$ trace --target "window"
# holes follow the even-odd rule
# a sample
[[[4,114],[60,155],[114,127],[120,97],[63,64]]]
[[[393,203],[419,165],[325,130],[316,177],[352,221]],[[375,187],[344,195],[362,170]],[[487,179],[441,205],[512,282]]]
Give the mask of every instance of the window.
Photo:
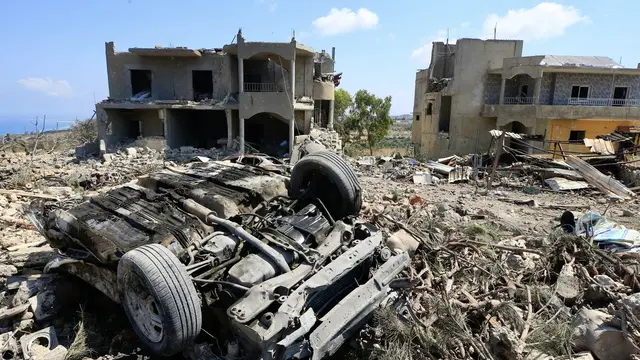
[[[439,110],[439,132],[443,132],[448,133],[450,129],[450,124],[452,104],[452,96],[441,96],[441,104]]]
[[[152,96],[151,95],[152,83],[152,74],[150,70],[130,70],[130,77],[132,93],[132,96],[147,92],[149,93],[148,97]]]
[[[428,103],[427,108],[425,110],[426,115],[432,115],[432,103]]]
[[[572,86],[571,98],[574,98],[585,99],[589,97],[589,87],[587,86]]]
[[[416,115],[415,118],[416,121],[419,121],[420,119],[420,115]]]
[[[585,131],[583,130],[573,130],[571,131],[570,132],[569,141],[574,142],[581,142],[584,140],[585,136]]]
[[[624,106],[628,97],[629,92],[629,88],[627,87],[615,87],[614,89],[612,105],[615,106]]]
[[[213,79],[212,71],[208,70],[192,70],[192,82],[194,97],[194,101],[199,101],[205,99],[211,99],[213,94]]]

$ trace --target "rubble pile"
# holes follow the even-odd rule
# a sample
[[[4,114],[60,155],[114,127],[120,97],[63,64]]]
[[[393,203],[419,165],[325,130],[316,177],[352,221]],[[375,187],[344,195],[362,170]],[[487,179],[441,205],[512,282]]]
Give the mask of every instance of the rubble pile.
[[[613,179],[613,172],[568,157],[563,162],[525,158],[507,161],[498,156],[479,155],[455,156],[424,162],[398,155],[387,157],[364,157],[348,160],[356,170],[363,190],[362,216],[384,232],[390,252],[412,252],[412,267],[390,285],[402,293],[377,311],[375,315],[334,358],[339,359],[493,359],[522,360],[557,359],[640,359],[640,260],[640,233],[639,203],[631,189]],[[40,154],[34,157],[11,153],[0,153],[0,295],[0,353],[4,359],[55,359],[92,357],[111,359],[142,352],[120,308],[114,304],[108,321],[113,331],[96,332],[96,344],[85,344],[90,322],[102,323],[103,304],[92,298],[84,303],[67,299],[69,292],[78,296],[77,284],[66,275],[45,271],[45,265],[59,256],[38,232],[38,224],[29,221],[27,205],[32,201],[78,202],[95,190],[124,183],[167,165],[197,160],[220,159],[229,154],[219,149],[205,150],[188,147],[160,152],[149,148],[129,146],[97,158],[77,158],[71,153]],[[341,145],[319,134],[295,140],[303,148],[311,150],[310,143],[333,149]],[[186,357],[194,360],[207,358],[195,349]]]
[[[123,148],[117,152],[105,154],[102,159],[96,157],[78,158],[73,152],[44,154],[32,157],[21,153],[0,153],[0,187],[4,189],[11,189],[46,193],[48,189],[60,187],[70,187],[75,190],[93,190],[126,182],[163,166],[164,158],[163,154],[148,148]]]
[[[387,207],[371,206],[364,212],[393,238],[405,239],[399,243],[419,242],[411,270],[407,275],[406,282],[398,285],[405,287],[406,314],[401,320],[389,321],[385,308],[377,315],[385,320],[375,321],[362,330],[358,339],[360,346],[386,359],[397,352],[414,359],[440,358],[451,359],[557,359],[572,356],[584,351],[590,352],[598,359],[628,359],[639,351],[638,308],[640,285],[638,278],[640,263],[636,257],[625,257],[626,253],[615,253],[595,248],[588,238],[573,235],[557,230],[542,234],[520,228],[510,228],[489,211],[479,214],[468,214],[463,207],[451,208],[443,204],[432,204],[417,194],[399,201],[403,204],[401,212],[390,198]]]

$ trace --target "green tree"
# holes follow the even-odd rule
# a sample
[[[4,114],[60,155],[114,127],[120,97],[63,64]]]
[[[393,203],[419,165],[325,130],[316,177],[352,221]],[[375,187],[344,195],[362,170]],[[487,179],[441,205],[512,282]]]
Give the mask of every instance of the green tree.
[[[352,106],[353,102],[352,98],[348,91],[341,89],[335,90],[334,99],[334,130],[336,130],[341,138],[343,147],[350,142],[351,137],[351,133],[355,130],[350,118],[344,113]]]
[[[353,101],[351,96],[347,90],[343,89],[339,89],[335,91],[334,98],[334,120],[343,118],[347,109],[352,105]]]
[[[359,90],[355,95],[355,100],[347,117],[349,126],[357,130],[360,135],[365,136],[371,155],[373,155],[373,146],[384,138],[388,133],[392,125],[392,120],[389,115],[391,104],[391,95],[381,99],[365,90]]]

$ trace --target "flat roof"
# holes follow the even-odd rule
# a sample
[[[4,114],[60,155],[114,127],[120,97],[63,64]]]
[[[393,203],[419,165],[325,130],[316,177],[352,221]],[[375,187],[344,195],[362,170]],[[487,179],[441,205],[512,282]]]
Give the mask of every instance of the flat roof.
[[[142,56],[169,57],[201,57],[201,53],[199,50],[189,49],[185,47],[178,47],[174,48],[129,48],[129,52]]]
[[[589,68],[624,68],[622,66],[609,57],[603,56],[573,56],[551,55],[545,55],[539,65],[546,66],[553,66]]]
[[[585,67],[577,67],[555,66],[544,66],[542,71],[549,73],[575,73],[598,74],[606,74],[629,75],[640,75],[640,69],[636,68],[607,68]],[[495,69],[489,70],[489,74],[502,74],[502,68]]]

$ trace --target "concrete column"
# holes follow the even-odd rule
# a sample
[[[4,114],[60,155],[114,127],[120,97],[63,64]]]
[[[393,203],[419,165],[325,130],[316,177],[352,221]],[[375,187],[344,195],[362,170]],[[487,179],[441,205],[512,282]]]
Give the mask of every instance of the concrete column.
[[[534,104],[538,105],[540,100],[541,84],[542,78],[540,77],[535,79],[534,90]]]
[[[290,71],[291,93],[291,118],[289,132],[289,157],[293,156],[293,151],[295,135],[295,112],[294,108],[295,100],[295,56],[290,62]]]
[[[327,124],[328,129],[333,130],[334,112],[334,101],[336,100],[330,100],[329,103],[329,109],[328,122],[328,126]]]
[[[244,154],[245,150],[245,140],[244,136],[245,132],[244,131],[245,119],[243,118],[239,118],[239,131],[238,135],[239,141],[239,146],[238,153],[243,154]]]
[[[504,99],[506,83],[506,79],[502,77],[501,82],[500,95],[499,99],[499,103],[500,105],[504,104]]]
[[[240,94],[244,93],[244,73],[243,58],[238,57],[238,78],[239,92]],[[239,120],[239,153],[244,154],[245,141],[244,134],[244,118],[240,117]],[[242,98],[239,96],[239,100]]]
[[[102,156],[106,153],[106,137],[108,136],[108,132],[109,120],[105,110],[96,106],[96,117],[98,124],[98,141],[99,151]]]
[[[226,108],[225,113],[227,124],[227,149],[231,149],[233,145],[233,127],[232,114],[232,110]]]

